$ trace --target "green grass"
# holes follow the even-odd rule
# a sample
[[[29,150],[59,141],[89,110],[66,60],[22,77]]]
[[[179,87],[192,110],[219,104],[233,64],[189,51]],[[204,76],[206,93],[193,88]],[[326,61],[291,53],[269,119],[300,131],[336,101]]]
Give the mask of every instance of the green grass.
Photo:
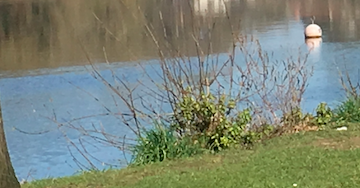
[[[253,150],[231,149],[215,155],[207,154],[185,159],[169,161],[138,167],[133,167],[120,170],[110,170],[103,172],[86,172],[81,175],[50,180],[42,180],[23,185],[23,188],[41,188],[45,187],[58,188],[73,187],[82,188],[89,187],[106,188],[124,187],[143,188],[164,187],[168,188],[175,187],[208,187],[241,187],[264,188],[271,187],[278,188],[293,187],[293,183],[302,188],[355,187],[360,187],[360,150],[355,148],[360,147],[360,132],[356,130],[350,130],[341,132],[332,130],[333,131],[325,131],[301,133],[272,139],[262,144],[257,145]]]

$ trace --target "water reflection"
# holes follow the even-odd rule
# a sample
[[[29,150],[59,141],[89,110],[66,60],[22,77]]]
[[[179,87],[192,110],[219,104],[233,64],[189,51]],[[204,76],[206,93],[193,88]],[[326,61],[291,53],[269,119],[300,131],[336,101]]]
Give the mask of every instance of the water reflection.
[[[341,91],[337,77],[337,67],[344,70],[346,66],[353,78],[358,75],[359,44],[360,2],[349,0],[340,1],[334,0],[279,0],[275,1],[259,0],[230,0],[226,1],[196,0],[190,2],[177,0],[150,0],[128,1],[100,0],[63,0],[53,1],[31,0],[18,0],[16,1],[0,1],[0,72],[2,79],[0,83],[1,97],[5,126],[10,152],[18,177],[25,178],[30,168],[35,169],[34,178],[42,178],[48,175],[55,176],[70,175],[77,170],[67,149],[67,143],[58,132],[35,136],[25,135],[12,130],[13,126],[29,131],[37,132],[55,125],[45,117],[52,117],[52,108],[56,111],[58,117],[63,121],[82,116],[104,113],[104,109],[90,97],[69,83],[76,85],[98,97],[102,103],[113,109],[113,101],[104,87],[92,78],[83,66],[88,64],[87,58],[79,44],[80,40],[92,60],[96,63],[105,63],[104,48],[110,64],[99,66],[106,75],[109,68],[115,69],[119,75],[125,75],[126,79],[134,82],[140,77],[139,68],[132,61],[145,61],[158,58],[158,50],[145,28],[145,24],[153,29],[154,34],[166,56],[171,56],[174,51],[179,51],[188,56],[197,55],[192,35],[201,36],[200,43],[206,50],[211,43],[211,53],[220,53],[219,60],[225,59],[233,38],[229,21],[244,34],[251,34],[259,39],[264,49],[275,54],[275,58],[280,59],[290,56],[297,56],[297,48],[313,49],[309,58],[310,64],[316,67],[304,100],[304,109],[311,111],[319,101],[333,102],[341,99]],[[97,117],[80,122],[87,125],[102,122],[106,129],[118,135],[129,134],[128,129],[121,128],[114,118]],[[304,41],[303,30],[310,22],[310,16],[316,16],[316,23],[323,28],[323,38]],[[92,147],[91,152],[105,162],[113,162],[123,155],[114,149],[99,150]],[[79,135],[69,130],[69,137],[75,140]],[[224,14],[226,5],[230,19]],[[196,13],[195,18],[191,18],[192,12]],[[341,60],[344,54],[347,61]],[[199,26],[194,29],[193,22]],[[63,164],[68,162],[72,167]],[[335,65],[335,61],[343,63]],[[156,60],[151,62],[156,65]]]
[[[158,39],[170,42],[172,46],[182,46],[181,50],[191,55],[195,55],[192,41],[190,40],[192,31],[191,27],[184,27],[191,25],[191,8],[201,17],[207,12],[218,18],[210,20],[217,23],[213,32],[212,39],[218,45],[213,45],[215,52],[225,52],[229,45],[224,43],[232,40],[222,33],[230,33],[227,20],[224,14],[226,6],[234,24],[241,22],[243,32],[251,33],[258,32],[267,32],[270,26],[282,26],[289,20],[301,20],[306,24],[310,23],[310,17],[315,15],[317,23],[324,29],[324,41],[334,42],[359,41],[358,31],[360,15],[358,2],[350,1],[323,0],[314,2],[309,0],[274,1],[256,0],[223,1],[197,0],[191,1],[192,7],[185,1],[149,1],[125,2],[109,0],[89,2],[85,0],[67,1],[68,0],[48,1],[30,0],[32,1],[0,1],[0,62],[0,70],[14,72],[20,70],[32,70],[42,68],[53,68],[88,64],[87,60],[79,45],[77,38],[79,38],[95,62],[105,62],[103,50],[104,46],[110,61],[120,62],[141,59],[151,59],[157,57],[157,51],[152,40],[148,36],[144,28],[144,21],[153,27]],[[137,6],[141,7],[142,13],[139,13]],[[159,10],[162,14],[162,20],[159,16]],[[208,27],[204,21],[198,21]],[[100,19],[95,19],[93,13]],[[167,36],[164,38],[164,28]]]
[[[198,0],[194,1],[194,11],[200,15],[207,15],[211,14],[216,15],[226,15],[227,6],[228,7],[232,6],[230,5],[231,1],[229,0]]]
[[[308,47],[309,50],[313,50],[318,48],[321,44],[322,42],[322,38],[309,38],[305,39],[305,42]]]

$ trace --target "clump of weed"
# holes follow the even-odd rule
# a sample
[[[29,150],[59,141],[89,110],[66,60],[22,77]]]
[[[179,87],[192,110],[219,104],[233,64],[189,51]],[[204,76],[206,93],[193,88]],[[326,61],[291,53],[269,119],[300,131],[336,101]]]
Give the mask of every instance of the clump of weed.
[[[173,159],[186,157],[190,157],[197,154],[204,153],[198,143],[193,143],[188,137],[184,137],[180,138],[169,128],[162,124],[156,124],[154,129],[145,130],[142,136],[137,139],[137,144],[131,148],[133,154],[132,165],[138,165],[154,163],[163,161],[167,159]]]
[[[334,111],[336,115],[336,119],[339,121],[348,122],[359,122],[360,120],[360,98],[356,97],[348,97],[346,101],[342,102]]]
[[[314,123],[319,126],[323,128],[326,126],[330,125],[330,124],[334,119],[334,114],[332,110],[328,107],[326,103],[322,102],[323,103],[320,103],[316,109],[316,115],[314,119]]]
[[[184,95],[181,101],[176,106],[172,127],[180,132],[185,136],[188,136],[197,141],[205,148],[213,152],[217,152],[235,145],[240,145],[248,147],[252,145],[266,135],[269,134],[271,129],[267,128],[263,130],[259,131],[261,129],[251,129],[251,124],[252,118],[250,109],[236,110],[235,100],[225,95],[214,96],[211,93],[207,94],[200,94],[199,98],[195,97],[199,95],[191,95],[191,90],[188,88],[188,95]]]

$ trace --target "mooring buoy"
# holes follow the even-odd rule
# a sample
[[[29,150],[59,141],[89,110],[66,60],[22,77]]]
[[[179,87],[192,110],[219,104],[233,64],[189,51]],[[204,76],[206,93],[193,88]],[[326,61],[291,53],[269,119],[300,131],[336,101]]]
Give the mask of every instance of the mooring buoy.
[[[314,17],[310,20],[312,20],[312,23],[305,28],[305,30],[304,35],[305,33],[305,38],[318,38],[322,37],[322,30],[320,26],[314,23],[315,17]]]

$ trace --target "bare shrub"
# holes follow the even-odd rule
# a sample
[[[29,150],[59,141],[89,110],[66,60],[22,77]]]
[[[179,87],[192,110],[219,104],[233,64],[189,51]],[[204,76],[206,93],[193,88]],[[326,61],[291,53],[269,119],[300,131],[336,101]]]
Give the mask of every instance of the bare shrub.
[[[312,66],[307,64],[307,55],[299,53],[298,57],[290,57],[278,60],[269,52],[264,51],[259,41],[251,37],[242,34],[227,10],[221,27],[228,27],[228,33],[216,33],[223,35],[228,35],[230,49],[224,53],[214,52],[214,33],[219,22],[214,19],[210,22],[200,23],[194,14],[192,5],[189,0],[187,6],[191,16],[190,29],[182,28],[183,37],[193,41],[192,54],[182,47],[171,42],[167,33],[167,28],[164,23],[161,34],[153,26],[145,21],[146,17],[140,7],[133,15],[143,25],[147,34],[152,40],[158,53],[158,62],[154,64],[138,63],[142,73],[136,82],[128,81],[112,70],[112,80],[106,79],[88,57],[89,62],[92,67],[92,75],[109,89],[114,100],[114,105],[128,109],[116,112],[108,111],[107,115],[111,115],[122,121],[123,125],[132,131],[131,138],[142,137],[142,130],[151,129],[155,122],[164,122],[170,125],[180,125],[177,130],[179,136],[188,131],[200,132],[207,131],[217,125],[213,123],[222,116],[236,116],[240,112],[249,108],[251,113],[251,122],[247,124],[247,130],[264,125],[281,125],[280,117],[284,114],[288,114],[299,107],[310,77],[312,73]],[[196,116],[197,119],[192,122],[184,123],[184,110],[178,106],[187,98],[191,98],[197,101],[202,101],[210,95],[214,97],[214,101],[222,100],[222,97],[226,96],[224,100],[234,103],[225,114],[216,113],[223,103],[213,102],[215,110],[211,110],[206,115]],[[101,128],[94,128],[76,127],[70,121],[66,125],[79,132],[85,137],[89,137],[103,143],[110,144],[121,150],[126,150],[125,138],[118,135],[112,135]],[[158,19],[163,22],[163,15],[160,10]],[[207,32],[205,36],[199,32],[206,27]],[[77,149],[88,159],[85,150]],[[194,121],[202,123],[200,128]],[[80,147],[75,144],[71,142],[74,147]],[[111,35],[111,31],[105,30]],[[66,122],[60,125],[65,126]],[[126,8],[126,4],[121,4]],[[104,53],[106,58],[106,49]],[[195,117],[193,113],[189,114]]]
[[[342,87],[348,96],[349,97],[354,97],[352,98],[357,99],[359,95],[359,91],[360,85],[359,79],[356,81],[352,80],[348,71],[345,71],[345,73],[342,73],[339,69],[340,84],[341,82]],[[346,70],[346,65],[345,68]]]

